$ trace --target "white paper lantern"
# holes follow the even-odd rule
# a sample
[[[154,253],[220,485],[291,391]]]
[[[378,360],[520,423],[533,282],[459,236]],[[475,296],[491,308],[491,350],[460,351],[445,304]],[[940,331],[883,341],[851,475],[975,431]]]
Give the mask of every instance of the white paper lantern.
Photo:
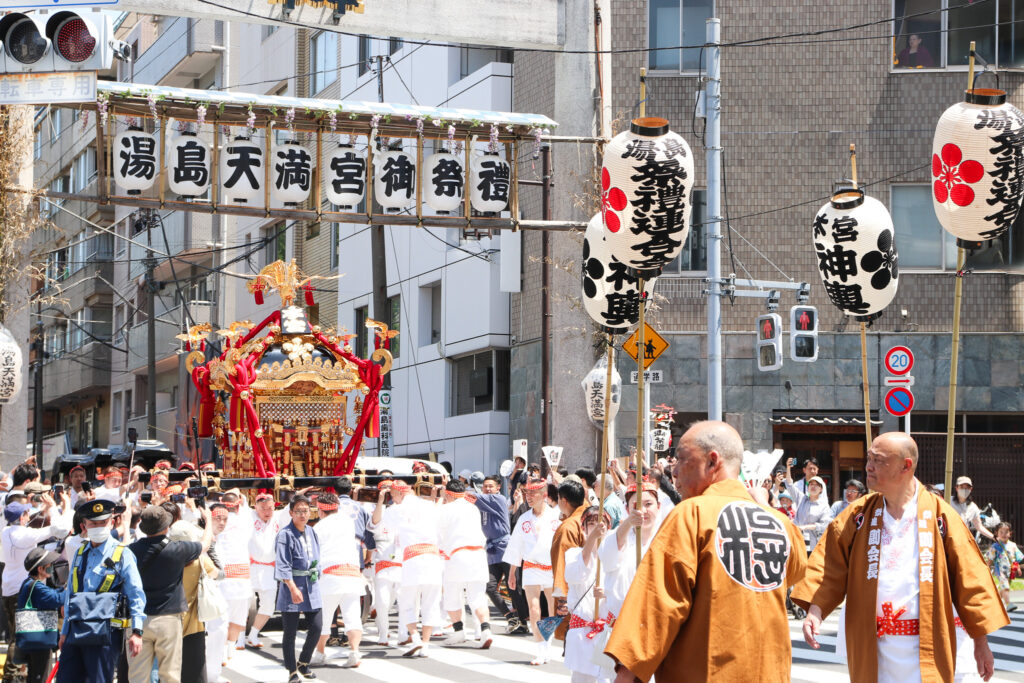
[[[640,118],[632,121],[630,128],[612,139],[605,148],[601,177],[602,189],[602,213],[610,251],[619,261],[642,272],[649,277],[660,274],[660,270],[680,253],[687,238],[692,208],[691,195],[694,179],[694,165],[692,152],[684,139],[670,130],[666,120],[659,118]]]
[[[328,157],[325,173],[326,180],[325,193],[329,201],[336,205],[339,211],[353,211],[364,198],[366,183],[366,164],[365,155],[361,152],[356,150],[353,145],[339,143],[337,147]]]
[[[20,391],[23,380],[23,358],[21,348],[8,329],[0,324],[0,405],[11,403]]]
[[[264,155],[262,147],[248,137],[238,136],[223,148],[219,163],[219,180],[221,184],[222,200],[229,203],[252,204],[262,196],[265,176]]]
[[[596,214],[589,222],[584,238],[582,266],[582,286],[584,307],[589,316],[606,331],[623,331],[639,321],[639,284],[635,274],[624,264],[611,255],[600,214]],[[649,295],[653,293],[655,278],[646,281],[645,288]]]
[[[510,164],[495,152],[488,152],[472,160],[471,192],[471,205],[476,211],[493,213],[504,211],[508,204],[511,181],[511,169]]]
[[[374,171],[374,197],[387,213],[397,213],[410,207],[415,197],[416,173],[416,157],[402,150],[389,150],[375,153],[373,157]]]
[[[431,155],[425,162],[425,185],[423,192],[426,204],[441,215],[446,215],[459,210],[463,203],[465,179],[464,163],[459,157],[446,151],[442,151]]]
[[[602,354],[581,383],[584,393],[588,415],[594,425],[599,428],[603,427],[605,408],[605,393],[604,386],[607,379],[607,357]],[[621,397],[621,377],[613,363],[610,399],[608,413],[610,421],[614,419],[619,410]]]
[[[955,104],[944,112],[937,125],[932,151],[933,204],[937,218],[945,230],[965,243],[992,239],[1001,235],[1013,224],[1019,210],[1024,184],[1024,113],[1006,102],[1006,94],[1003,90],[976,89],[966,92],[965,101]]]
[[[651,449],[655,452],[663,452],[668,450],[671,442],[671,433],[669,429],[663,428],[657,428],[650,431],[651,443]]]
[[[314,157],[311,151],[293,139],[272,147],[273,159],[271,169],[271,195],[274,200],[281,201],[287,206],[295,206],[305,201],[309,196],[312,185]]]
[[[877,317],[895,296],[898,284],[898,255],[895,247],[893,222],[884,205],[876,199],[865,196],[862,190],[850,189],[837,193],[816,215],[812,230],[812,237],[818,261],[819,270],[825,289],[833,304],[846,314],[869,319]]]
[[[115,183],[129,195],[137,195],[153,186],[158,172],[158,146],[156,136],[133,126],[115,137],[113,172]]]
[[[205,194],[210,185],[210,148],[198,136],[195,132],[184,131],[170,137],[167,147],[167,171],[168,185],[171,191],[183,198],[198,198]]]

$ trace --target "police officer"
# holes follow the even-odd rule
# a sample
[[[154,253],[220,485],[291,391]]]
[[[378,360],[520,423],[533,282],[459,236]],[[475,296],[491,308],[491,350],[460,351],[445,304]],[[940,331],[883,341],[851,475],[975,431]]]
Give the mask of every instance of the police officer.
[[[127,641],[128,657],[137,656],[141,649],[146,599],[134,554],[110,535],[113,515],[118,505],[111,501],[97,499],[80,503],[75,513],[82,519],[81,529],[86,533],[89,542],[82,545],[73,557],[65,606],[65,616],[59,641],[60,655],[57,683],[112,683],[115,667],[123,641],[124,630],[131,627],[131,634]],[[75,611],[69,611],[72,596],[97,597],[108,592],[117,592],[126,600],[130,617],[125,619],[113,618],[109,643],[100,645],[76,642],[76,629],[69,628]]]

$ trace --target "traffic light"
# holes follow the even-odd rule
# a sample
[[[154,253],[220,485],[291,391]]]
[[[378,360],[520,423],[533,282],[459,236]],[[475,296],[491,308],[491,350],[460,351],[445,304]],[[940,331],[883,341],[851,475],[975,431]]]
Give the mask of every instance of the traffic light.
[[[758,369],[762,371],[773,371],[781,368],[783,363],[781,354],[782,348],[782,318],[777,314],[771,313],[757,317],[757,339],[756,348]]]
[[[111,18],[103,13],[82,13],[67,11],[60,11],[50,15],[15,12],[0,18],[0,42],[3,46],[3,71],[9,73],[33,72],[88,71],[109,69],[114,58],[126,60],[130,57],[130,47],[122,41],[115,40]]]
[[[818,352],[817,339],[818,320],[816,308],[804,305],[800,305],[790,308],[790,356],[793,361],[800,362],[812,362],[816,360]]]

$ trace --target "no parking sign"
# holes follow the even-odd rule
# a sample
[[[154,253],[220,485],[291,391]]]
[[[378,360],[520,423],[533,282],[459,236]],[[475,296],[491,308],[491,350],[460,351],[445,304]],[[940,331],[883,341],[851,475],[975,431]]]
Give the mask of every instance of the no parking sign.
[[[914,378],[909,374],[914,364],[914,355],[907,346],[893,346],[885,355],[884,363],[886,370],[894,376],[885,378],[885,384],[891,386],[884,399],[884,404],[887,411],[895,417],[901,417],[909,414],[914,407],[914,397],[910,389],[914,382]]]

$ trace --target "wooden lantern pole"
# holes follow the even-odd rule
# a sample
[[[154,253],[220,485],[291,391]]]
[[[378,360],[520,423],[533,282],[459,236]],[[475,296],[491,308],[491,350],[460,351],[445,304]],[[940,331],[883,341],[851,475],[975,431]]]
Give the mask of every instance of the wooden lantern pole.
[[[866,450],[870,448],[872,440],[870,409],[870,402],[867,345],[866,334],[867,322],[860,321],[860,334],[862,377],[863,400],[865,428]],[[853,187],[858,188],[858,177],[855,144],[850,143],[850,153]]]
[[[966,258],[966,249],[958,239],[957,262],[954,289],[954,302],[952,340],[947,416],[947,435],[944,486],[944,493],[947,504],[952,501],[954,443],[958,365],[963,278]],[[968,91],[973,90],[974,84],[975,54],[975,41],[970,42],[968,81]]]
[[[641,276],[638,280],[639,314],[639,321],[637,345],[638,388],[637,403],[637,425],[636,470],[635,480],[637,491],[635,498],[635,505],[638,512],[642,511],[642,484],[645,453],[644,432],[644,421],[648,418],[644,411],[645,373],[645,292],[646,280]],[[646,117],[646,68],[640,68],[640,96],[639,113],[641,118]],[[639,567],[642,556],[642,528],[636,527],[636,566]]]
[[[601,492],[599,499],[599,505],[598,524],[603,523],[604,502],[608,494],[605,490],[605,481],[609,451],[610,419],[611,390],[612,372],[614,360],[614,336],[610,331],[607,335],[607,357],[606,380],[604,386],[604,414],[602,436],[601,475],[600,474]],[[599,618],[600,599],[596,594],[601,584],[601,566],[600,557],[598,556],[596,567],[594,621]]]

